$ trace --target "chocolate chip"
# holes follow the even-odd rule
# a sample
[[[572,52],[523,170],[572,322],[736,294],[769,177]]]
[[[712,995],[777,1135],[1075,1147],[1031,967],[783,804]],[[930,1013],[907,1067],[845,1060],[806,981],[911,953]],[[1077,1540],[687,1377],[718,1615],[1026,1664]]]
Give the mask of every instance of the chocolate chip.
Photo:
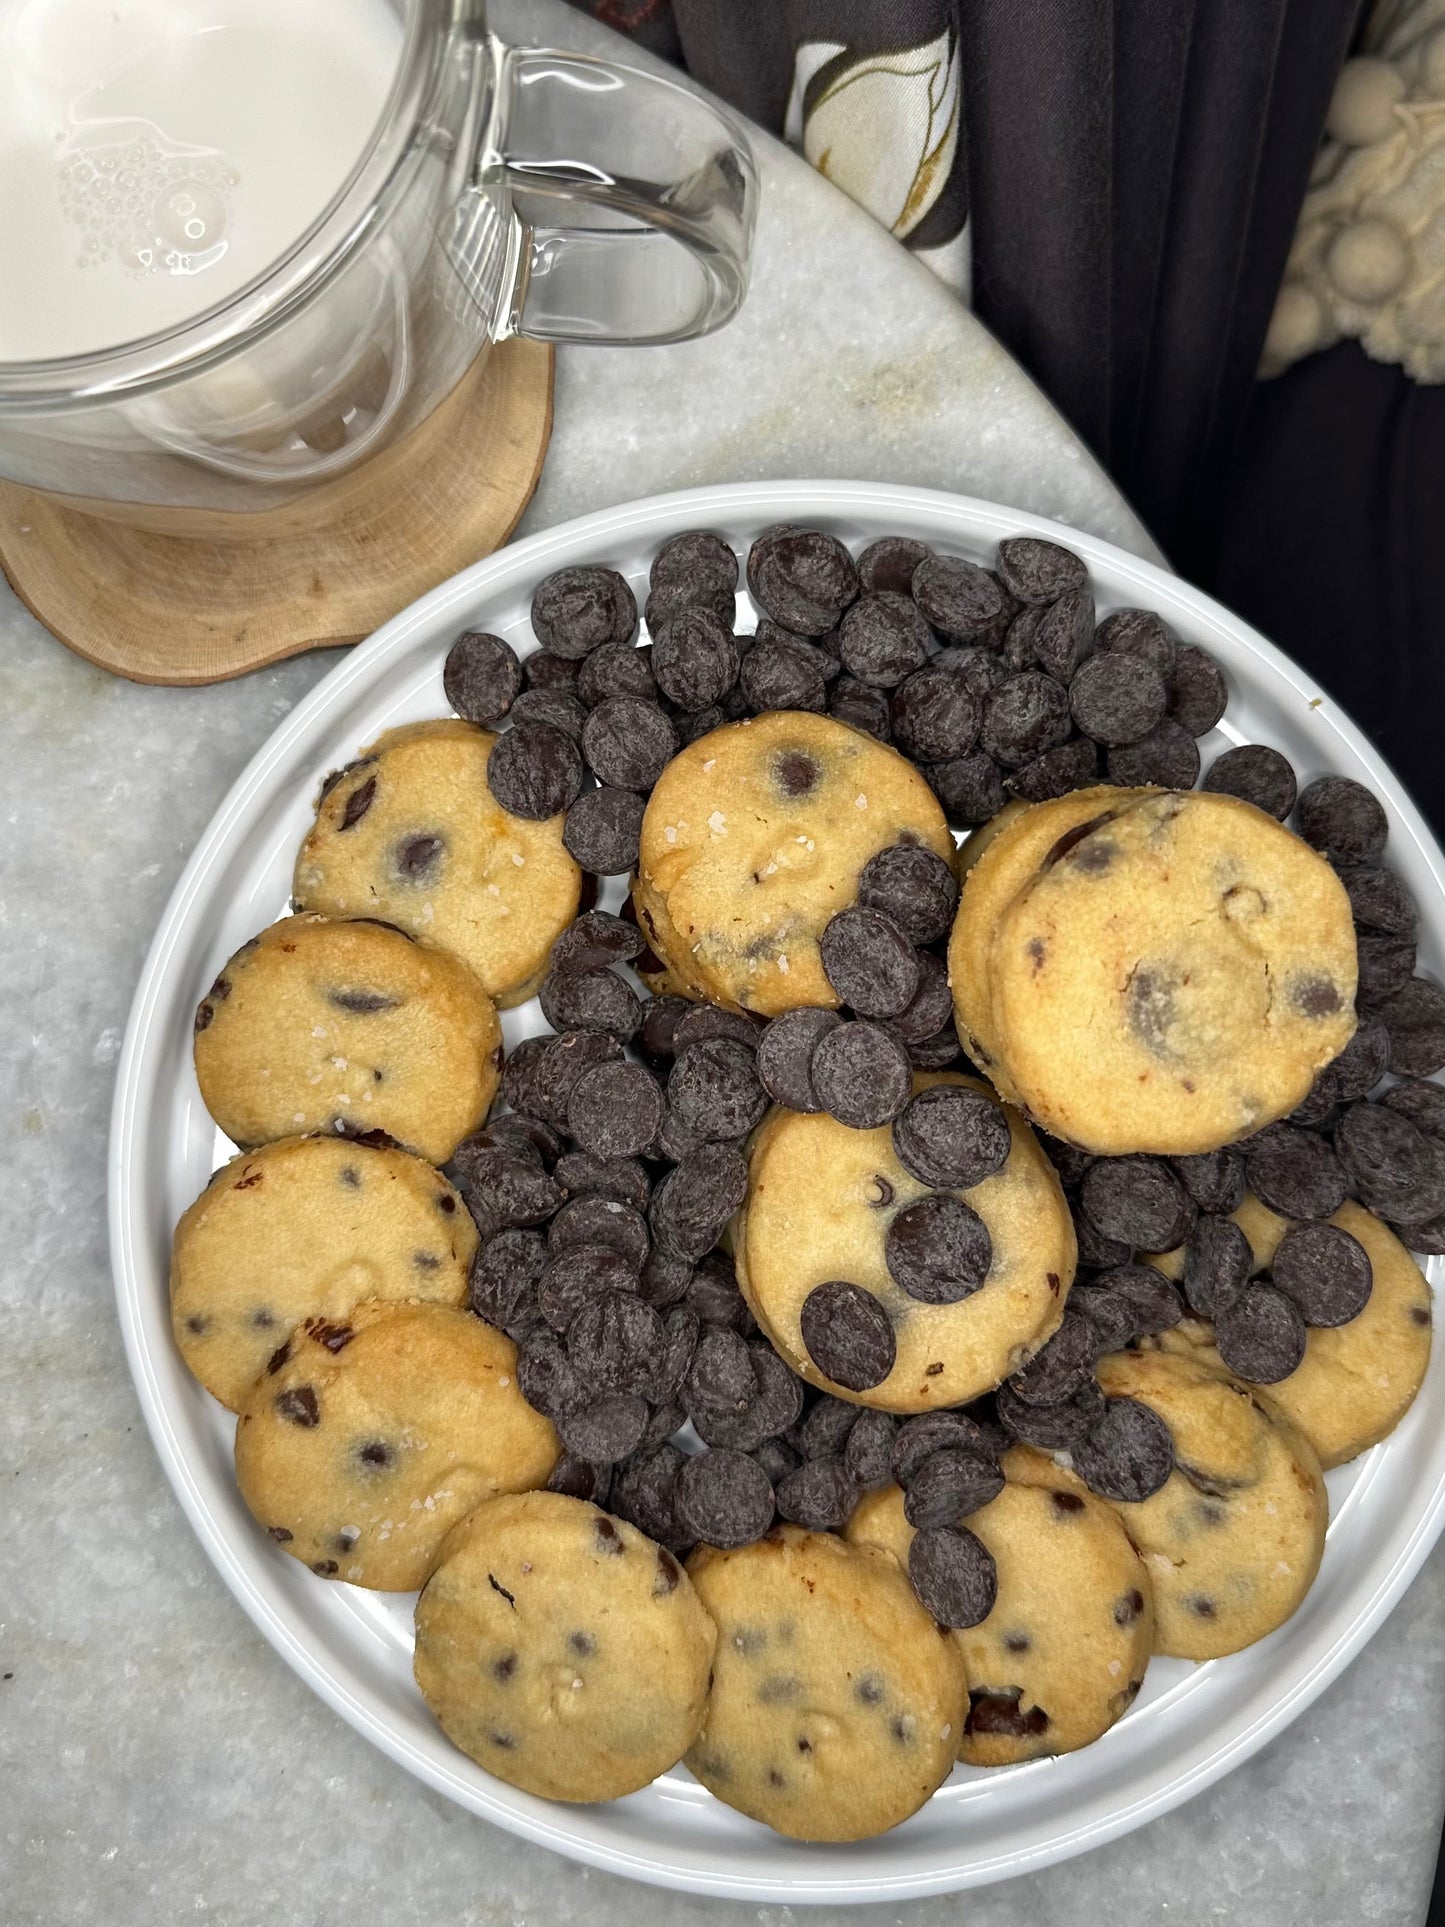
[[[893,1017],[908,1005],[918,986],[918,960],[913,946],[900,928],[879,912],[855,905],[836,914],[825,926],[819,946],[824,972],[842,1000],[865,1017]]]
[[[712,589],[734,590],[738,579],[737,556],[721,537],[710,531],[683,531],[668,539],[657,552],[652,562],[649,575],[650,586],[656,588],[678,584],[695,584]]]
[[[573,1198],[553,1218],[547,1232],[547,1250],[549,1258],[583,1245],[615,1251],[637,1271],[643,1266],[649,1251],[649,1236],[641,1210],[605,1197],[593,1195]]]
[[[917,1043],[908,1042],[907,1046],[910,1062],[916,1069],[931,1072],[949,1068],[956,1063],[961,1054],[956,1030],[951,1021],[933,1036]],[[894,1021],[890,1027],[898,1030],[909,1014],[904,1012],[904,1017]]]
[[[587,1396],[560,1341],[552,1331],[540,1326],[529,1334],[519,1346],[517,1365],[518,1386],[529,1405],[554,1422],[563,1414],[580,1409],[587,1401]]]
[[[1409,980],[1415,967],[1417,952],[1414,940],[1371,931],[1361,931],[1357,933],[1358,1000],[1362,1008],[1377,1006],[1399,992]],[[1340,1000],[1336,990],[1336,1009]]]
[[[1065,691],[1053,678],[1037,671],[1026,671],[999,684],[985,697],[980,746],[999,764],[1009,771],[1023,766],[1044,751],[1063,743],[1070,734],[1069,703]]]
[[[338,827],[338,833],[352,829],[366,814],[374,800],[377,788],[377,777],[373,774],[354,788],[346,800],[341,821]]]
[[[839,1531],[847,1521],[857,1500],[858,1489],[842,1458],[813,1458],[783,1476],[776,1489],[777,1510],[780,1516],[811,1531]]]
[[[920,761],[939,762],[963,756],[973,747],[981,724],[981,703],[962,676],[931,663],[911,673],[894,694],[891,707],[891,737],[906,754]]]
[[[1140,1503],[1167,1483],[1174,1461],[1173,1439],[1165,1423],[1149,1406],[1131,1398],[1108,1398],[1103,1416],[1088,1436],[1070,1449],[1075,1470],[1095,1494],[1118,1503]]]
[[[985,751],[976,749],[965,756],[928,767],[923,772],[951,824],[961,828],[973,827],[989,820],[1004,807],[1008,799],[999,767]]]
[[[646,946],[636,926],[607,912],[593,910],[577,918],[561,933],[552,946],[551,965],[553,970],[564,973],[596,970],[635,959]]]
[[[382,992],[360,988],[346,987],[327,989],[326,994],[327,1000],[333,1007],[350,1015],[363,1016],[375,1015],[398,1008],[403,1000]]]
[[[675,1549],[689,1540],[677,1521],[674,1505],[677,1478],[685,1459],[676,1446],[666,1442],[639,1448],[615,1468],[610,1499],[611,1510],[651,1538]]]
[[[915,1534],[908,1551],[908,1577],[919,1600],[941,1626],[963,1628],[981,1623],[993,1609],[997,1596],[997,1570],[992,1554],[967,1527],[941,1525],[926,1527]]]
[[[1134,1305],[1124,1294],[1111,1289],[1105,1281],[1110,1274],[1105,1272],[1092,1282],[1076,1282],[1070,1291],[1069,1308],[1087,1319],[1093,1329],[1096,1347],[1100,1355],[1124,1348],[1137,1335]]]
[[[858,904],[864,909],[883,915],[914,944],[928,944],[948,934],[958,902],[958,885],[948,864],[936,853],[920,845],[898,843],[874,854],[864,867],[859,877]]]
[[[1062,596],[1082,590],[1087,580],[1086,566],[1080,557],[1060,545],[1037,537],[1020,536],[1002,540],[998,546],[996,564],[997,573],[1005,588],[1021,602],[1028,604],[1052,603]]]
[[[1347,1108],[1334,1131],[1334,1147],[1363,1205],[1392,1222],[1423,1222],[1445,1211],[1445,1147],[1396,1110],[1361,1102]]]
[[[585,870],[597,875],[622,875],[632,870],[638,862],[641,826],[647,799],[633,792],[605,786],[582,793],[568,809],[562,839],[569,853]]]
[[[502,1231],[478,1247],[469,1268],[469,1303],[476,1314],[518,1342],[535,1326],[540,1316],[535,1289],[547,1262],[546,1246],[539,1232],[513,1228]]]
[[[1134,656],[1147,662],[1164,676],[1166,683],[1171,682],[1177,658],[1177,642],[1165,624],[1154,612],[1135,609],[1125,609],[1114,612],[1099,624],[1096,634],[1096,647]]]
[[[864,1022],[843,1023],[823,1034],[815,1046],[810,1067],[813,1089],[824,1109],[841,1123],[857,1129],[873,1128],[888,1122],[901,1113],[911,1095],[912,1069],[905,1046],[880,1025]]]
[[[475,724],[490,725],[505,716],[524,685],[522,667],[513,648],[499,636],[470,630],[458,636],[447,656],[442,679],[447,700],[459,716]]]
[[[746,1337],[752,1335],[757,1328],[737,1283],[732,1260],[719,1250],[704,1257],[686,1285],[686,1301],[705,1327],[724,1327]]]
[[[487,782],[492,795],[505,811],[527,820],[545,821],[567,809],[582,789],[583,772],[581,755],[570,738],[548,723],[522,722],[505,731],[492,748],[487,765]]]
[[[525,657],[523,664],[524,678],[528,689],[556,689],[574,694],[579,674],[579,663],[546,650],[538,650]]]
[[[622,1051],[616,1037],[606,1031],[572,1029],[544,1039],[544,1049],[537,1059],[532,1078],[535,1100],[547,1119],[565,1129],[571,1093],[581,1077],[595,1067],[621,1062]]]
[[[892,1371],[896,1356],[896,1339],[891,1319],[876,1296],[847,1281],[833,1280],[814,1287],[805,1298],[800,1315],[801,1337],[809,1356],[826,1377],[849,1390],[862,1392],[882,1383]]]
[[[631,641],[637,625],[637,607],[630,587],[618,572],[603,567],[577,567],[555,572],[538,585],[531,604],[531,625],[541,647],[565,658],[577,660],[605,644]]]
[[[737,678],[740,663],[730,624],[708,608],[696,607],[681,612],[655,632],[652,671],[662,692],[683,710],[697,712],[719,702]]]
[[[771,1020],[759,1038],[755,1065],[756,1073],[766,1093],[776,1102],[799,1112],[816,1113],[824,1108],[813,1088],[810,1068],[815,1048],[822,1036],[838,1027],[841,1021],[835,1012],[815,1007],[799,1007]]]
[[[1352,916],[1358,927],[1398,937],[1413,937],[1418,923],[1418,910],[1409,892],[1393,872],[1377,865],[1339,866],[1339,874],[1350,901]]]
[[[1006,780],[1006,787],[1010,794],[1026,802],[1047,801],[1095,783],[1098,775],[1098,753],[1095,745],[1089,738],[1077,737],[1044,752],[1013,772]]]
[[[1086,1437],[1103,1416],[1105,1407],[1104,1395],[1096,1380],[1089,1378],[1071,1399],[1056,1405],[1031,1405],[1020,1399],[1008,1383],[1000,1387],[996,1396],[998,1415],[1008,1432],[1023,1442],[1047,1451],[1072,1450]]]
[[[632,1037],[641,1021],[641,1005],[631,986],[611,971],[561,972],[550,971],[538,991],[544,1017],[557,1031],[582,1030],[606,1032],[624,1044]]]
[[[1068,1403],[1092,1376],[1097,1350],[1094,1329],[1087,1318],[1067,1309],[1057,1330],[1008,1382],[1011,1391],[1028,1405],[1055,1406]]]
[[[838,650],[847,673],[879,690],[890,690],[923,668],[934,643],[928,625],[905,595],[866,595],[851,608],[838,627]],[[894,726],[898,726],[898,707],[894,706]],[[978,729],[976,712],[972,732]],[[966,741],[958,752],[970,748]],[[965,699],[970,691],[963,687]]]
[[[1238,1208],[1243,1201],[1246,1189],[1244,1161],[1237,1151],[1226,1149],[1177,1157],[1170,1161],[1199,1210],[1226,1215]]]
[[[765,532],[752,544],[747,561],[747,583],[754,600],[776,621],[801,636],[822,635],[836,627],[842,612],[858,595],[858,576],[846,548],[823,531],[780,528]]]
[[[968,561],[929,554],[917,565],[910,590],[917,606],[932,627],[951,640],[967,641],[986,632],[1005,609],[1005,591],[989,572]]]
[[[821,712],[825,706],[826,684],[820,654],[804,643],[773,640],[757,643],[743,658],[738,683],[750,711],[761,714],[776,711],[797,710]],[[785,794],[801,794],[807,791],[787,790],[784,776]]]
[[[1192,1198],[1166,1161],[1153,1156],[1138,1155],[1115,1158],[1099,1158],[1084,1175],[1079,1191],[1082,1209],[1099,1232],[1128,1246],[1153,1251],[1169,1251],[1185,1241],[1195,1214]]]
[[[588,715],[582,736],[582,754],[602,785],[631,790],[648,790],[654,785],[678,748],[678,738],[670,719],[657,703],[626,696],[605,699]]]
[[[547,1480],[545,1489],[576,1499],[601,1505],[606,1503],[607,1469],[564,1452],[558,1460]],[[495,1677],[502,1679],[510,1676],[515,1667],[515,1654],[508,1660],[494,1663],[492,1670]],[[504,1665],[507,1669],[504,1674],[497,1669]]]
[[[573,692],[559,688],[528,689],[513,702],[510,718],[513,728],[525,724],[544,725],[557,730],[574,744],[580,746],[586,718],[585,708]]]
[[[1282,823],[1295,806],[1297,791],[1296,775],[1287,759],[1275,748],[1261,744],[1246,744],[1226,751],[1212,763],[1201,787],[1206,791],[1233,796],[1253,804]]]
[[[1038,608],[1031,638],[1033,661],[1061,682],[1067,684],[1092,646],[1095,629],[1095,604],[1092,596],[1084,588],[1068,592],[1046,607]]]
[[[319,1406],[316,1392],[312,1386],[305,1385],[280,1392],[274,1400],[275,1409],[279,1417],[304,1429],[314,1428],[319,1422]]]
[[[1327,1224],[1307,1224],[1290,1227],[1276,1249],[1271,1269],[1271,1283],[1295,1303],[1307,1326],[1332,1328],[1346,1324],[1363,1312],[1371,1294],[1373,1278],[1371,1259],[1358,1240],[1338,1226]]]
[[[863,593],[871,595],[884,591],[908,595],[917,566],[932,553],[926,544],[909,538],[888,536],[875,540],[859,554],[856,565],[859,582]]]
[[[902,1487],[908,1489],[921,1465],[936,1453],[957,1450],[974,1455],[993,1456],[987,1435],[969,1414],[954,1410],[923,1414],[907,1420],[898,1428],[891,1450],[891,1477]]]
[[[626,642],[603,645],[584,659],[577,678],[575,695],[586,708],[594,708],[611,698],[624,697],[656,703],[658,686],[654,673],[654,655],[651,649]]]
[[[1390,1070],[1401,1076],[1428,1077],[1445,1067],[1445,991],[1432,981],[1416,976],[1382,1006],[1378,1014],[1390,1036]]]
[[[1173,670],[1169,680],[1171,711],[1174,719],[1194,738],[1205,736],[1219,722],[1225,711],[1228,698],[1227,685],[1215,661],[1203,650],[1193,645],[1179,644],[1176,648]]]
[[[835,685],[828,700],[828,713],[837,720],[863,732],[886,744],[891,741],[891,715],[889,702],[885,692],[843,675]]]
[[[913,1097],[892,1128],[893,1147],[901,1165],[922,1183],[940,1189],[969,1189],[1003,1169],[1011,1150],[1011,1137],[1007,1121],[999,1105],[985,1093],[962,1086],[942,1084],[932,1086]]]
[[[1284,1217],[1309,1220],[1329,1217],[1343,1203],[1348,1191],[1347,1173],[1327,1141],[1295,1127],[1279,1124],[1244,1146],[1249,1185],[1263,1203]]]
[[[1419,1078],[1411,1078],[1395,1085],[1383,1093],[1379,1101],[1381,1105],[1407,1118],[1421,1130],[1434,1137],[1445,1138],[1445,1086]]]
[[[663,1095],[655,1077],[642,1065],[620,1062],[597,1066],[586,1071],[573,1086],[567,1102],[567,1125],[572,1136],[582,1149],[604,1158],[632,1157],[647,1150],[655,1139],[663,1118]]]
[[[1168,718],[1136,742],[1111,748],[1107,756],[1107,771],[1111,783],[1130,788],[1146,787],[1185,790],[1191,788],[1200,773],[1201,759],[1197,744],[1188,731],[1176,719]]]
[[[972,1207],[957,1197],[935,1192],[908,1206],[895,1216],[885,1237],[885,1259],[891,1277],[909,1296],[929,1304],[955,1303],[969,1296],[986,1282],[994,1253],[988,1228]]]
[[[891,1475],[891,1456],[897,1429],[897,1422],[886,1412],[865,1409],[859,1413],[848,1434],[843,1453],[845,1465],[851,1479],[860,1487],[875,1488],[888,1482]]]
[[[886,1028],[908,1047],[911,1060],[922,1067],[934,1067],[927,1062],[936,1045],[943,1043],[945,1031],[950,1040],[943,1062],[951,1062],[958,1049],[956,1033],[953,1029],[953,1002],[945,965],[940,958],[927,951],[918,951],[918,984],[913,996],[901,1012],[886,1021]],[[923,1050],[923,1056],[917,1056],[915,1046]]]
[[[706,1443],[752,1453],[769,1438],[787,1433],[795,1426],[802,1409],[803,1385],[766,1341],[752,1340],[746,1346],[752,1377],[752,1390],[733,1403],[688,1409],[696,1430]],[[699,1342],[699,1349],[713,1337],[732,1339],[733,1333],[708,1333]],[[688,1385],[692,1383],[693,1368],[690,1364]]]
[[[651,1184],[644,1167],[633,1157],[598,1157],[588,1152],[570,1151],[558,1159],[554,1175],[575,1203],[593,1195],[631,1207],[640,1213],[645,1211],[650,1196]]]
[[[673,1498],[678,1523],[694,1538],[723,1550],[750,1544],[765,1534],[774,1516],[774,1492],[766,1474],[756,1462],[738,1451],[718,1447],[686,1459],[678,1472]]]
[[[1374,863],[1383,852],[1388,834],[1388,819],[1378,799],[1360,783],[1344,776],[1323,776],[1309,783],[1299,797],[1297,819],[1301,836],[1309,843],[1334,859],[1349,863]]]
[[[825,1393],[820,1395],[794,1430],[794,1442],[803,1458],[833,1458],[843,1455],[847,1440],[862,1408],[855,1404]]]
[[[1215,1345],[1225,1366],[1239,1377],[1263,1384],[1278,1382],[1295,1371],[1305,1355],[1306,1327],[1296,1302],[1268,1283],[1257,1283],[1218,1313],[1214,1323]]]
[[[1133,1317],[1133,1334],[1136,1338],[1151,1335],[1176,1326],[1185,1315],[1184,1301],[1176,1287],[1151,1265],[1122,1264],[1100,1275],[1098,1281],[1128,1304]]]
[[[640,1396],[649,1394],[666,1348],[666,1333],[660,1314],[631,1291],[605,1290],[585,1300],[567,1328],[567,1352],[579,1379],[592,1393],[607,1396]]]
[[[1252,1249],[1242,1229],[1228,1217],[1202,1214],[1195,1225],[1186,1248],[1182,1289],[1191,1311],[1200,1318],[1212,1319],[1243,1295],[1254,1267]]]
[[[636,1293],[638,1281],[638,1269],[627,1256],[606,1246],[569,1246],[551,1253],[539,1280],[537,1290],[538,1303],[544,1318],[555,1332],[566,1333],[585,1305],[608,1292]]]
[[[965,1730],[969,1735],[988,1734],[1017,1739],[1037,1737],[1048,1731],[1050,1724],[1049,1716],[1042,1707],[1034,1706],[1025,1709],[1021,1706],[1022,1688],[1011,1687],[1004,1690],[970,1690],[970,1710],[965,1721]]]
[[[468,1158],[465,1168],[458,1169],[457,1184],[478,1222],[489,1222],[493,1229],[540,1223],[551,1217],[566,1200],[562,1188],[542,1167],[537,1158],[503,1150],[487,1150]]]
[[[752,1129],[767,1108],[767,1094],[757,1075],[756,1051],[728,1036],[714,1036],[685,1046],[677,1056],[667,1083],[667,1103],[682,1128],[698,1140],[736,1140]]]
[[[908,1522],[917,1529],[954,1524],[992,1501],[1004,1487],[1004,1476],[992,1455],[957,1448],[940,1450],[928,1456],[914,1471],[905,1497],[904,1510]]]
[[[1095,655],[1081,665],[1069,685],[1069,708],[1078,727],[1096,742],[1112,747],[1139,742],[1163,720],[1168,706],[1168,691],[1161,675],[1141,660],[1107,652]]]
[[[639,1445],[647,1424],[650,1408],[641,1396],[613,1396],[562,1414],[554,1420],[562,1444],[569,1453],[594,1463],[610,1465],[626,1457]]]
[[[686,1155],[655,1189],[649,1211],[649,1220],[655,1244],[682,1257],[696,1260],[708,1251],[746,1194],[748,1177],[746,1161],[729,1145],[709,1143]]]

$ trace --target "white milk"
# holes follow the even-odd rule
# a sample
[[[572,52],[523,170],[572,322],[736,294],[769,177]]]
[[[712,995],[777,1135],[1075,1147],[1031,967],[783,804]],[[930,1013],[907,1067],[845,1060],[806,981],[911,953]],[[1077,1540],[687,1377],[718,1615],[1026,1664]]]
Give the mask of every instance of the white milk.
[[[67,356],[108,348],[181,323],[229,296],[276,260],[323,211],[363,152],[385,102],[401,50],[401,22],[388,0],[0,0],[0,362]]]

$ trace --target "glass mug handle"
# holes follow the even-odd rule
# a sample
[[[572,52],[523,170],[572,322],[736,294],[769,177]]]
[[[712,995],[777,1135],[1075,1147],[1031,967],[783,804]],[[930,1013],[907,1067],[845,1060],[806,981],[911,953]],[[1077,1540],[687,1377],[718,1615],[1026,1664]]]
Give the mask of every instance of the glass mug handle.
[[[557,342],[665,343],[704,334],[726,323],[744,300],[757,202],[757,177],[745,135],[730,118],[670,80],[579,54],[494,44],[496,117],[492,153],[479,157],[479,171],[500,179],[521,210],[515,218],[516,270],[510,294],[504,294],[494,331]],[[566,207],[580,210],[585,219],[553,225],[545,217]]]

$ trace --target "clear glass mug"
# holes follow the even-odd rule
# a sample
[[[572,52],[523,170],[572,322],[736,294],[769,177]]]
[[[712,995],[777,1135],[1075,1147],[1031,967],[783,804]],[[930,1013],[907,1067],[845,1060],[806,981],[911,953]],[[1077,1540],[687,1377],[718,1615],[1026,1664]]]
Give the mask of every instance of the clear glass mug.
[[[496,342],[514,333],[554,342],[669,342],[704,333],[726,322],[745,296],[757,183],[745,137],[731,120],[671,81],[581,55],[504,46],[487,30],[485,0],[389,0],[404,21],[400,60],[383,116],[342,191],[292,249],[239,294],[178,328],[111,351],[49,362],[0,362],[0,478],[67,497],[75,507],[134,525],[178,533],[210,524],[212,512],[267,512],[304,498],[417,430]]]

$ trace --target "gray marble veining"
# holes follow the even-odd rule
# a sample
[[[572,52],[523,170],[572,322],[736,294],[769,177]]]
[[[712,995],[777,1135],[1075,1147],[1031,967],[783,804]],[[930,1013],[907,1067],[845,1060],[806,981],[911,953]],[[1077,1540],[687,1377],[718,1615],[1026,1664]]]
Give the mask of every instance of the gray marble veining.
[[[0,590],[0,729],[5,773],[0,878],[0,1915],[4,1927],[143,1927],[195,1918],[237,1927],[344,1920],[352,1926],[682,1927],[749,1918],[766,1927],[807,1919],[806,1909],[748,1907],[650,1891],[589,1871],[489,1827],[420,1787],[353,1733],[288,1672],[231,1600],[187,1528],[152,1452],[128,1378],[113,1314],[104,1225],[105,1150],[111,1083],[130,996],[154,925],[188,852],[236,773],[331,659],[313,655],[221,689],[180,691],[127,686],[68,655]],[[765,208],[754,297],[736,327],[712,341],[644,354],[595,351],[560,356],[556,439],[524,530],[637,494],[701,481],[808,473],[923,482],[1019,503],[1147,552],[1143,532],[1075,439],[984,332],[844,200],[780,150],[764,145]],[[1086,1858],[973,1895],[811,1917],[863,1926],[1079,1927],[1099,1920],[1299,1927],[1423,1922],[1445,1780],[1445,1559],[1438,1551],[1397,1613],[1351,1670],[1263,1754],[1189,1806]],[[497,10],[513,35],[613,48],[609,37],[547,0]]]

